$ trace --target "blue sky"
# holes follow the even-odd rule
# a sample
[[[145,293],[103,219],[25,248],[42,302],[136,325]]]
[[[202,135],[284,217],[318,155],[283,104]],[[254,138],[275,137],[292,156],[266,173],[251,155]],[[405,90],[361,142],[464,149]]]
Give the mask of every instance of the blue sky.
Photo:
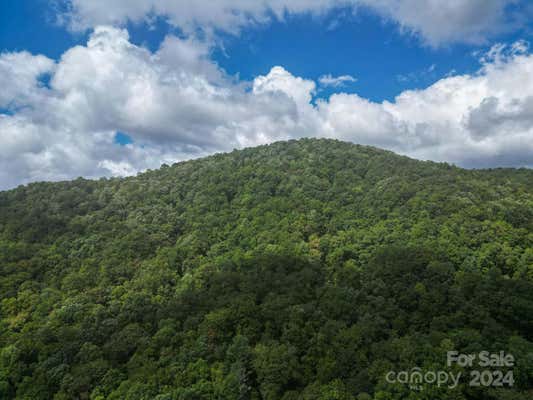
[[[332,21],[336,21],[334,15],[323,18],[313,18],[308,15],[290,17],[285,21],[276,21],[265,27],[247,29],[238,37],[226,35],[223,49],[217,49],[214,54],[217,61],[225,70],[232,74],[239,74],[245,80],[268,72],[272,65],[282,65],[296,75],[312,79],[317,79],[324,74],[338,75],[350,75],[358,78],[356,83],[348,85],[342,90],[357,93],[375,101],[391,99],[406,88],[424,87],[454,69],[464,72],[470,72],[480,68],[477,59],[470,54],[475,47],[459,45],[436,49],[420,45],[419,40],[400,34],[394,24],[383,21],[373,13],[364,10],[356,17],[344,17],[331,28]],[[398,78],[402,76],[412,76],[406,81]],[[436,66],[434,71],[428,72],[432,65]],[[329,89],[323,94],[331,94]]]
[[[0,63],[7,88],[0,98],[0,140],[10,152],[0,153],[0,164],[11,165],[16,158],[21,174],[4,176],[1,188],[40,179],[66,179],[79,175],[91,177],[129,174],[167,162],[293,137],[325,136],[383,147],[418,158],[449,162],[468,167],[507,166],[529,166],[533,163],[528,143],[531,139],[529,73],[524,63],[529,62],[533,7],[526,1],[504,0],[460,0],[451,4],[434,1],[404,0],[321,0],[267,0],[264,4],[225,0],[215,3],[199,0],[193,8],[179,0],[145,1],[107,0],[20,0],[0,2]],[[75,163],[61,164],[66,152],[80,152]],[[524,84],[517,85],[513,76],[524,72]],[[497,86],[508,78],[505,93]],[[81,118],[65,118],[70,111]],[[37,168],[37,159],[46,164]]]

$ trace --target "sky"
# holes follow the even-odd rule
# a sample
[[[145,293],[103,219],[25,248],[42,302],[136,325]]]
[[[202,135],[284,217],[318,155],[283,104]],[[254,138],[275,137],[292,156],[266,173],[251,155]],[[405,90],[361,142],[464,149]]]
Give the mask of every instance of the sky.
[[[533,24],[533,5],[527,0],[305,0],[95,0],[0,0],[0,190],[37,181],[131,175],[166,164],[224,151],[301,137],[327,137],[384,148],[418,159],[446,162],[467,168],[533,167],[533,54],[530,46]]]

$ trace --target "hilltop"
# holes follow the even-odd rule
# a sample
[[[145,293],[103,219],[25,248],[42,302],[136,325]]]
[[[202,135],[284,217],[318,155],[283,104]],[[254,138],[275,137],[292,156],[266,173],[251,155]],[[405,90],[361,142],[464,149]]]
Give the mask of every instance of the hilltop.
[[[446,164],[418,161],[376,148],[323,139],[303,139],[257,147],[175,164],[127,178],[31,184],[0,193],[0,399],[85,399],[382,399],[405,398],[409,389],[385,382],[386,371],[412,367],[443,368],[447,349],[469,352],[507,350],[518,358],[513,389],[469,389],[465,382],[456,392],[430,388],[425,393],[440,399],[524,399],[531,395],[533,339],[533,171],[525,169],[466,170]]]

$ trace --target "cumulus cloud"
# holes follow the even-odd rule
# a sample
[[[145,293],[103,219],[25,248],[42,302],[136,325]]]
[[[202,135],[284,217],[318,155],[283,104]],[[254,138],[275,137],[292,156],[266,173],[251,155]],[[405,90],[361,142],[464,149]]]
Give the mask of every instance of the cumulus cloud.
[[[20,52],[18,53],[5,53],[0,55],[0,88],[0,108],[15,107],[36,101],[38,97],[42,96],[46,90],[40,82],[39,78],[54,71],[54,61],[44,56],[33,56],[27,52]]]
[[[57,0],[64,5],[59,17],[74,30],[82,30],[101,24],[123,24],[128,21],[148,21],[155,16],[162,16],[170,23],[188,32],[193,32],[199,28],[207,32],[218,30],[236,33],[243,27],[252,24],[266,23],[273,17],[283,19],[287,14],[310,13],[319,15],[339,7],[348,7],[356,11],[358,7],[365,7],[398,24],[403,31],[420,35],[427,44],[434,46],[454,42],[481,43],[489,36],[503,32],[506,26],[518,27],[520,23],[508,10],[509,6],[520,2],[518,0],[456,0],[452,1],[430,0],[267,0],[261,1],[239,0],[113,0]]]
[[[503,166],[533,166],[533,58],[524,42],[509,46],[497,45],[481,58],[481,69],[475,74],[446,77],[423,90],[412,90],[401,93],[394,101],[374,102],[354,94],[334,94],[327,99],[315,99],[317,86],[314,81],[296,76],[279,66],[247,83],[228,76],[209,59],[209,49],[204,42],[168,36],[155,53],[132,44],[126,30],[108,27],[97,27],[85,45],[71,48],[56,63],[46,57],[24,53],[0,54],[0,78],[5,89],[0,96],[0,188],[7,188],[31,181],[132,174],[137,171],[184,159],[285,139],[305,137],[332,137],[364,144],[376,145],[418,158],[452,162],[467,167]],[[126,132],[134,142],[123,146],[114,143],[115,132]],[[49,74],[46,86],[41,80],[43,74]]]
[[[293,132],[302,121],[301,111],[310,100],[315,83],[294,77],[279,67],[257,81],[251,91],[252,84],[236,83],[207,58],[208,50],[202,42],[169,36],[155,53],[130,43],[127,31],[108,27],[97,27],[85,46],[77,46],[67,51],[57,63],[42,56],[33,56],[27,53],[13,53],[0,55],[0,74],[8,90],[2,91],[0,117],[0,168],[0,186],[4,188],[31,181],[65,179],[80,176],[121,175],[179,160],[286,137],[283,132]],[[116,131],[125,132],[135,141],[127,146],[113,145]],[[50,74],[49,84],[44,88],[38,78],[45,72]]]
[[[338,88],[344,86],[348,83],[353,83],[357,81],[357,79],[349,75],[344,75],[336,77],[332,76],[331,74],[327,74],[320,77],[318,81],[319,81],[320,85],[324,87],[329,87]]]

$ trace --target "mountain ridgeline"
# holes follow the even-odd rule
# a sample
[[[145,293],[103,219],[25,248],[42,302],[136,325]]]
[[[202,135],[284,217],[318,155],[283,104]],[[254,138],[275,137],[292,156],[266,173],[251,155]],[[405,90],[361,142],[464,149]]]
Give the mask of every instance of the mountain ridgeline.
[[[466,170],[445,164],[417,161],[378,149],[331,140],[304,139],[243,150],[176,164],[125,179],[78,180],[56,183],[35,183],[0,193],[0,399],[182,400],[225,399],[305,400],[480,399],[524,400],[533,398],[533,170],[520,169]],[[448,350],[466,354],[504,351],[515,357],[511,381],[501,387],[493,385],[470,386],[470,370],[446,366]],[[416,367],[426,371],[463,371],[463,377],[456,388],[426,382],[417,388],[386,379],[390,371],[408,371]]]

